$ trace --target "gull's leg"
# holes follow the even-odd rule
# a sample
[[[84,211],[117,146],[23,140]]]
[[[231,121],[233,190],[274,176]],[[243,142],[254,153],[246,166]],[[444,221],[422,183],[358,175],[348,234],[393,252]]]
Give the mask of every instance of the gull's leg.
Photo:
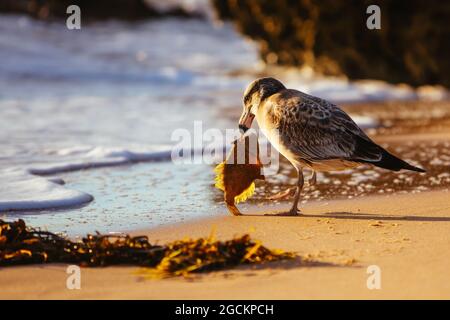
[[[308,182],[308,185],[311,186],[315,185],[317,182],[316,171],[313,171],[313,173],[311,177]]]
[[[304,179],[302,169],[300,168],[298,169],[297,170],[298,174],[298,178],[294,200],[293,204],[289,212],[289,215],[299,215],[300,213],[299,209],[298,208],[298,204],[300,196],[300,194],[303,188],[304,183]]]
[[[297,189],[297,186],[295,186],[287,189],[283,191],[281,191],[274,195],[270,196],[265,199],[269,200],[280,200],[289,198],[294,195]],[[317,182],[317,178],[316,171],[312,171],[312,175],[309,179],[308,182],[308,186],[314,186]]]
[[[296,186],[288,188],[285,190],[281,191],[274,195],[267,197],[267,200],[281,200],[289,198],[295,194],[295,192]]]

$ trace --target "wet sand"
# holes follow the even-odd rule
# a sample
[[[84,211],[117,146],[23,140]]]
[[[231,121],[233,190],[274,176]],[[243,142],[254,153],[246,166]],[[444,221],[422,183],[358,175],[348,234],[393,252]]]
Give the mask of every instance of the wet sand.
[[[288,186],[293,175],[290,167],[284,163],[280,176],[259,187],[255,199],[241,207],[246,215],[241,217],[230,216],[224,208],[218,210],[216,217],[165,226],[155,229],[137,231],[133,234],[147,234],[152,241],[161,243],[185,237],[208,236],[215,227],[218,239],[225,239],[248,232],[268,247],[296,251],[303,259],[316,261],[316,264],[303,263],[302,259],[288,262],[271,263],[257,268],[246,266],[230,270],[198,275],[191,279],[146,280],[136,273],[137,267],[82,268],[81,290],[67,290],[66,285],[66,265],[31,266],[0,269],[0,298],[57,298],[61,299],[118,298],[157,299],[336,299],[354,298],[385,299],[450,298],[450,258],[447,253],[450,246],[450,187],[449,166],[450,156],[449,103],[408,103],[415,112],[410,112],[399,104],[386,104],[379,109],[368,106],[360,107],[357,112],[378,116],[382,126],[369,133],[373,138],[404,158],[427,168],[428,172],[424,174],[402,172],[396,173],[365,167],[349,172],[320,175],[317,186],[305,190],[302,203],[303,217],[264,216],[288,209],[288,202],[270,203],[261,199]],[[367,267],[377,265],[381,271],[381,289],[370,290],[367,286]],[[383,112],[383,108],[401,110],[396,116],[387,116],[396,113]],[[220,201],[220,191],[216,197]],[[357,106],[345,106],[351,109]]]

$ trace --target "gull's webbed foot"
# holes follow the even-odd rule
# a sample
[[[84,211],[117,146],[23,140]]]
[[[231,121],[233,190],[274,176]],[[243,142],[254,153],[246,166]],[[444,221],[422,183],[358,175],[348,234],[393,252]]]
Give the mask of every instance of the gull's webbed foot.
[[[289,210],[289,211],[284,214],[287,216],[297,216],[301,215],[301,211],[296,207],[294,207]]]
[[[296,208],[292,208],[291,210],[284,212],[282,212],[274,214],[267,214],[265,215],[282,216],[301,216],[302,214],[300,210]]]
[[[313,171],[312,175],[308,182],[308,184],[310,187],[316,185],[317,181],[317,176],[316,171]]]

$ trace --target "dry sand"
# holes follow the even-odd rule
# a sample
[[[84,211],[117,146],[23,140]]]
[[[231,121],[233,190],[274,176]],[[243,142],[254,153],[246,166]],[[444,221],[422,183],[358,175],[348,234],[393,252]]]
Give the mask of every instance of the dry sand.
[[[226,271],[203,274],[190,281],[182,279],[145,280],[135,273],[138,269],[134,267],[82,268],[82,288],[78,290],[66,290],[66,265],[54,265],[4,268],[0,269],[0,298],[38,299],[51,298],[76,299],[104,298],[167,299],[313,299],[355,298],[359,299],[402,298],[450,298],[450,193],[442,191],[434,191],[419,194],[403,195],[375,196],[358,199],[311,203],[304,207],[304,217],[261,216],[262,208],[255,208],[253,216],[232,217],[221,213],[215,218],[172,225],[145,232],[154,241],[164,242],[186,236],[194,237],[209,235],[212,229],[216,228],[217,237],[223,239],[249,232],[269,247],[295,251],[321,263],[305,266],[299,261],[272,263],[256,269],[248,266]],[[368,277],[367,268],[370,264],[381,267],[381,290],[368,290],[366,283]]]

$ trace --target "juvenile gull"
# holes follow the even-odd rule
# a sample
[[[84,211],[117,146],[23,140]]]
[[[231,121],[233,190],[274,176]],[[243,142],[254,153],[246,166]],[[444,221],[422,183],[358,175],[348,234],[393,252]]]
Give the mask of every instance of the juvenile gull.
[[[310,184],[316,183],[316,171],[327,171],[342,170],[355,167],[361,164],[370,164],[382,168],[395,171],[403,169],[419,172],[426,172],[423,169],[413,166],[393,155],[370,139],[346,113],[337,106],[325,100],[292,89],[288,89],[279,81],[273,78],[262,78],[254,81],[248,86],[244,94],[244,107],[242,115],[239,121],[239,128],[245,132],[249,129],[255,116],[259,126],[270,142],[278,151],[290,161],[297,171],[298,177],[293,205],[287,215],[299,215],[298,202],[304,182],[302,168],[310,168],[313,172]]]

